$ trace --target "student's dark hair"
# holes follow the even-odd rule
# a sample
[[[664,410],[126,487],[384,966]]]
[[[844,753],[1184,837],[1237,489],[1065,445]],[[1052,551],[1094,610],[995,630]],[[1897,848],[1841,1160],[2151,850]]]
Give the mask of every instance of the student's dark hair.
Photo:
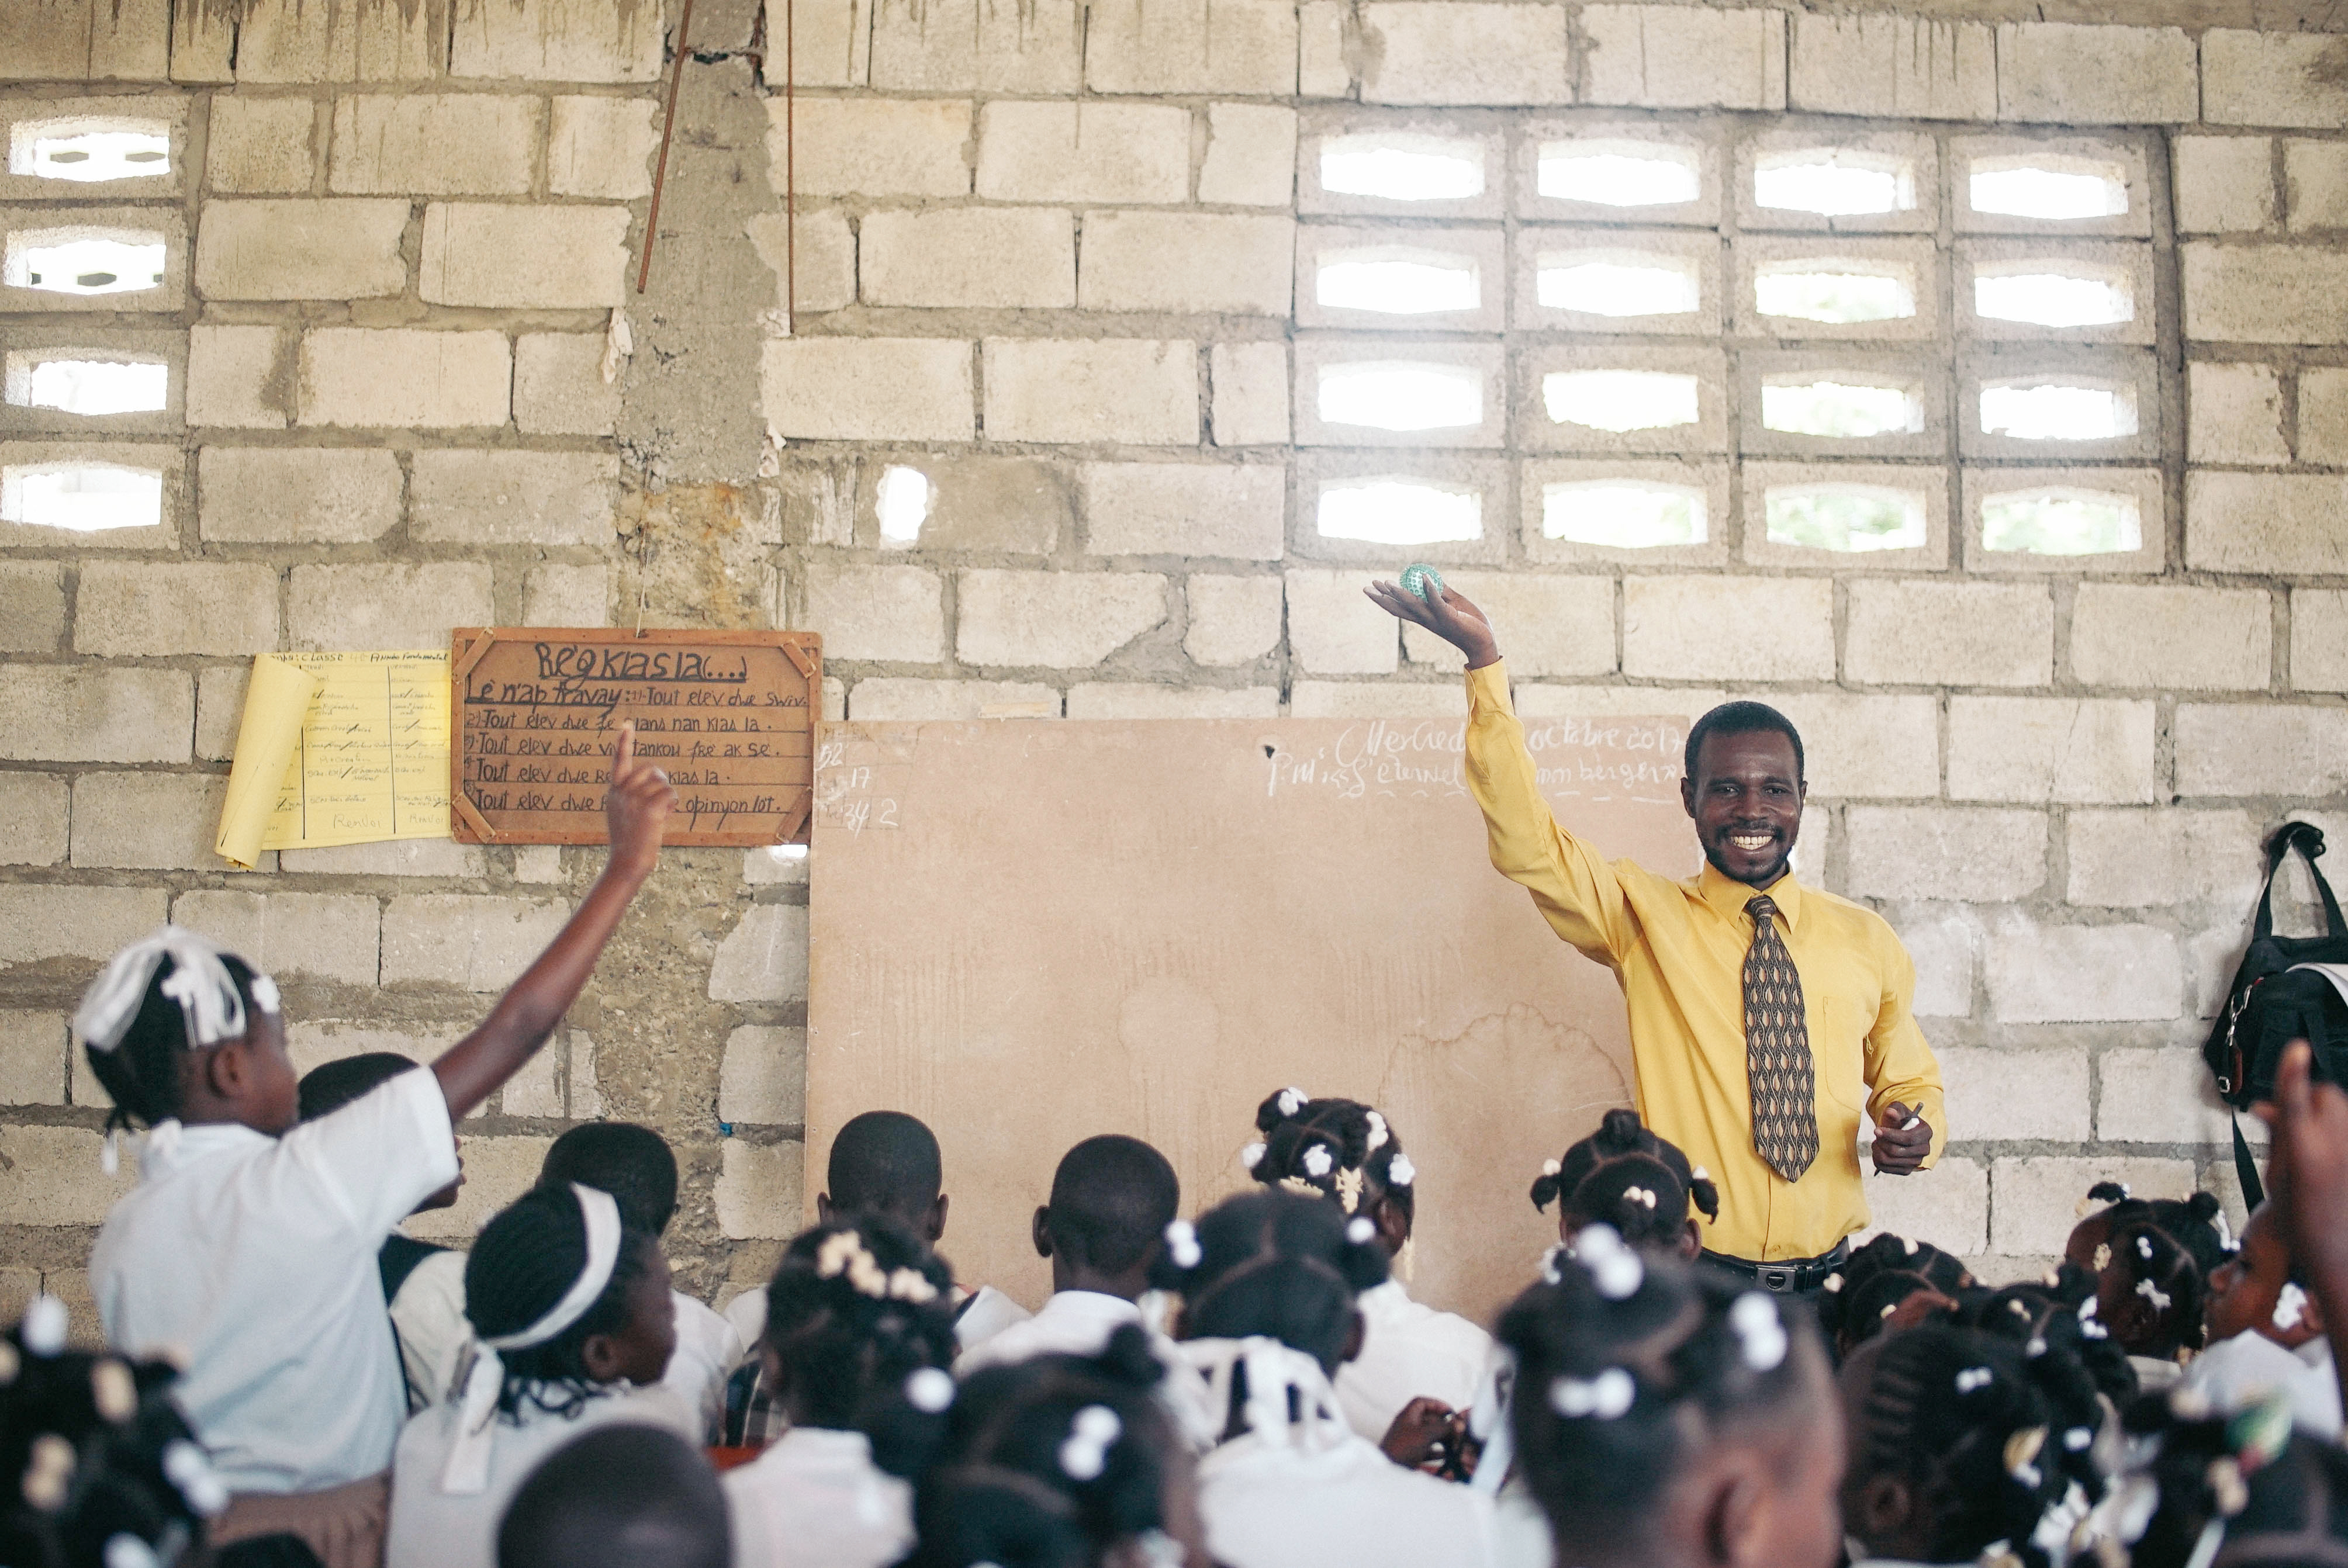
[[[2224,1538],[2214,1563],[2220,1568],[2340,1568],[2348,1563],[2348,1453],[2335,1445],[2293,1433],[2288,1399],[2277,1396],[2227,1416],[2178,1413],[2178,1390],[2166,1399],[2147,1396],[2128,1411],[2127,1426],[2151,1453],[2137,1473],[2152,1483],[2158,1500],[2141,1538],[2132,1545],[2128,1559],[2138,1568],[2178,1568],[2188,1561],[2207,1528],[2216,1520]]]
[[[2169,1305],[2159,1312],[2159,1327],[2154,1338],[2129,1348],[2154,1358],[2201,1347],[2205,1339],[2204,1307],[2209,1278],[2231,1252],[2216,1224],[2222,1209],[2215,1194],[2199,1191],[2185,1201],[2127,1198],[2111,1206],[2108,1239],[2113,1265],[2124,1267],[2136,1289],[2168,1297]]]
[[[303,1076],[298,1086],[299,1116],[304,1122],[314,1120],[349,1104],[403,1072],[417,1069],[417,1062],[397,1052],[379,1051],[361,1053],[327,1061]]]
[[[1164,1529],[1162,1491],[1173,1446],[1179,1440],[1154,1390],[1164,1371],[1137,1325],[1120,1326],[1101,1354],[1092,1358],[1045,1355],[974,1372],[962,1386],[941,1428],[941,1440],[918,1484],[914,1512],[918,1542],[905,1568],[1097,1568],[1117,1545]],[[1114,1420],[1113,1435],[1079,1444],[1084,1462],[1071,1463],[1071,1444],[1089,1427],[1096,1440],[1109,1432],[1109,1424],[1092,1413],[1104,1409]]]
[[[1251,1172],[1256,1182],[1332,1198],[1349,1215],[1384,1198],[1407,1220],[1415,1220],[1415,1180],[1395,1182],[1393,1166],[1403,1154],[1402,1138],[1375,1108],[1344,1098],[1309,1099],[1294,1089],[1283,1089],[1261,1102],[1254,1121],[1263,1143]],[[1327,1149],[1331,1168],[1316,1175],[1311,1168],[1311,1150]]]
[[[210,1568],[324,1568],[315,1551],[300,1536],[282,1532],[244,1538],[213,1550],[210,1558]]]
[[[180,1003],[163,991],[166,981],[178,970],[178,961],[167,956],[159,963],[133,1020],[115,1050],[87,1050],[93,1072],[115,1103],[107,1120],[108,1130],[153,1125],[180,1115],[183,1108],[180,1081],[181,1063],[191,1049],[188,1019]],[[250,1021],[257,1013],[252,989],[257,971],[242,958],[222,953],[219,959],[235,985]]]
[[[1873,1337],[1899,1305],[1911,1296],[1931,1289],[1961,1303],[1973,1287],[1972,1277],[1961,1260],[1934,1245],[1888,1233],[1879,1234],[1852,1253],[1842,1267],[1828,1276],[1818,1303],[1818,1319],[1830,1342],[1846,1352]]]
[[[57,1350],[44,1354],[28,1348],[23,1325],[0,1338],[0,1561],[16,1568],[100,1568],[116,1536],[131,1536],[168,1563],[201,1534],[201,1519],[228,1502],[226,1488],[211,1471],[194,1435],[167,1391],[178,1374],[168,1363]],[[29,1311],[51,1317],[53,1335],[33,1334],[36,1342],[53,1347],[63,1329],[63,1308],[54,1299],[43,1298]]]
[[[1723,1272],[1631,1250],[1602,1225],[1578,1235],[1579,1259],[1554,1248],[1540,1282],[1529,1288],[1503,1313],[1496,1336],[1515,1358],[1517,1375],[1511,1404],[1519,1471],[1550,1522],[1560,1562],[1601,1543],[1620,1553],[1651,1541],[1660,1518],[1659,1503],[1693,1452],[1719,1438],[1775,1421],[1816,1395],[1825,1361],[1808,1317]],[[1628,1394],[1620,1409],[1602,1401]]]
[[[1891,1475],[1907,1481],[1926,1546],[1921,1561],[1968,1563],[2001,1540],[2029,1568],[2068,1559],[2069,1526],[2054,1516],[2075,1485],[2084,1498],[2100,1493],[2102,1479],[2091,1455],[2100,1415],[2090,1378],[2069,1350],[2053,1341],[2040,1342],[2035,1355],[2008,1339],[1953,1326],[1930,1323],[1867,1348],[1845,1371],[1856,1418],[1849,1439],[1853,1481]]]
[[[1770,705],[1755,701],[1740,700],[1719,704],[1700,717],[1690,729],[1684,744],[1684,764],[1686,778],[1695,779],[1700,751],[1705,740],[1715,734],[1728,735],[1771,732],[1786,735],[1793,749],[1797,763],[1797,782],[1806,779],[1806,755],[1799,733],[1790,719]]]
[[[1561,1198],[1563,1214],[1587,1224],[1608,1224],[1632,1245],[1674,1249],[1684,1240],[1690,1200],[1707,1219],[1717,1219],[1720,1207],[1718,1190],[1708,1175],[1698,1175],[1682,1150],[1644,1127],[1636,1111],[1620,1108],[1607,1112],[1596,1132],[1566,1149],[1555,1173],[1542,1173],[1532,1184],[1529,1197],[1538,1210]]]
[[[938,1198],[942,1183],[941,1149],[932,1129],[912,1115],[892,1111],[875,1111],[858,1114],[843,1125],[832,1143],[827,1171],[827,1194],[833,1207],[849,1214],[884,1214],[908,1225],[917,1225]]]
[[[1110,1133],[1087,1139],[1068,1151],[1057,1166],[1050,1194],[1047,1228],[1056,1249],[1093,1268],[1113,1274],[1138,1266],[1159,1244],[1165,1228],[1179,1211],[1179,1184],[1175,1170],[1161,1153],[1139,1139]]]
[[[702,1451],[671,1431],[645,1425],[615,1422],[592,1430],[555,1450],[535,1469],[515,1494],[497,1532],[497,1568],[727,1568],[732,1555],[729,1512],[716,1477]]]
[[[1365,1217],[1347,1218],[1333,1204],[1284,1191],[1236,1194],[1207,1213],[1194,1225],[1195,1253],[1170,1245],[1152,1267],[1151,1284],[1182,1296],[1184,1332],[1193,1338],[1271,1337],[1317,1359],[1333,1376],[1344,1357],[1359,1293],[1385,1282],[1389,1266]],[[1179,1254],[1196,1257],[1187,1267]]]
[[[911,1233],[885,1216],[870,1214],[804,1231],[790,1243],[768,1286],[763,1338],[782,1361],[784,1383],[798,1404],[798,1419],[813,1427],[868,1431],[884,1468],[899,1469],[904,1461],[888,1450],[903,1427],[907,1379],[923,1368],[949,1368],[956,1352],[952,1269]]]
[[[474,1242],[465,1266],[465,1313],[478,1337],[485,1339],[522,1330],[544,1317],[568,1292],[586,1266],[587,1225],[576,1195],[567,1187],[541,1187],[527,1193],[491,1219]],[[593,1305],[574,1323],[543,1344],[500,1352],[504,1376],[498,1409],[516,1419],[524,1400],[546,1411],[567,1414],[580,1409],[599,1389],[582,1361],[583,1343],[593,1335],[621,1333],[627,1324],[629,1290],[649,1266],[658,1243],[653,1233],[629,1221],[623,1205],[623,1235],[612,1277]]]
[[[2100,1393],[2116,1409],[2125,1407],[2138,1392],[2137,1378],[2126,1352],[2106,1333],[2085,1333],[2076,1309],[2096,1296],[2094,1276],[2065,1263],[2054,1275],[2052,1282],[2021,1282],[1977,1296],[1967,1303],[1962,1321],[1979,1331],[2024,1346],[2026,1355],[2043,1344],[2065,1355],[2084,1371],[2094,1393]]]
[[[558,1137],[546,1153],[539,1179],[539,1186],[565,1186],[573,1182],[611,1194],[628,1225],[659,1235],[664,1233],[677,1204],[678,1166],[672,1148],[658,1132],[635,1123],[602,1122],[576,1125]]]

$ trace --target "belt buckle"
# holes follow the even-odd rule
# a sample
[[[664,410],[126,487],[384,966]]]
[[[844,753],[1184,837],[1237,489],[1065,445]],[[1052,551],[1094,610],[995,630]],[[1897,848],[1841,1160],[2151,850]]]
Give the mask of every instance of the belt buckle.
[[[1791,1266],[1762,1265],[1756,1269],[1756,1280],[1762,1288],[1774,1294],[1790,1294],[1796,1290],[1799,1270]]]

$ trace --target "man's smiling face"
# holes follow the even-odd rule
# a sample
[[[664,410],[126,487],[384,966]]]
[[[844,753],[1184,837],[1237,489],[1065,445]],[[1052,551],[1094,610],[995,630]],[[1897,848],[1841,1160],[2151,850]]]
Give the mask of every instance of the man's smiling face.
[[[1757,887],[1766,887],[1784,874],[1798,835],[1806,790],[1791,739],[1776,730],[1707,733],[1699,750],[1694,775],[1682,781],[1683,800],[1707,860],[1726,877]]]

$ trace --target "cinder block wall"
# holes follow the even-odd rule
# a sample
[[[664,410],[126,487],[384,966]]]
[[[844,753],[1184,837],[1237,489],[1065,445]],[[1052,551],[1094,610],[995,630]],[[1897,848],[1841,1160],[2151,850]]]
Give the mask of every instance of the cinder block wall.
[[[98,459],[163,473],[162,525],[85,535],[0,524],[0,1292],[84,1295],[79,1265],[118,1183],[98,1170],[104,1097],[66,1049],[65,1015],[98,959],[167,916],[225,937],[283,977],[302,1062],[367,1048],[427,1054],[461,1033],[561,918],[601,852],[401,844],[279,855],[238,876],[209,853],[252,652],[440,644],[456,623],[791,625],[825,633],[831,714],[857,719],[1456,714],[1456,658],[1370,610],[1356,585],[1424,556],[1497,610],[1528,712],[1694,712],[1729,692],[1779,702],[1805,726],[1814,782],[1807,874],[1888,914],[1917,957],[1920,1009],[1950,1076],[1956,1148],[1937,1174],[1879,1191],[1879,1217],[2011,1270],[2055,1250],[2092,1179],[2168,1192],[2231,1181],[2194,1048],[2240,940],[2260,836],[2291,814],[2348,823],[2348,106],[2335,36],[2249,31],[2248,6],[2168,6],[2154,26],[2024,21],[1986,2],[1971,20],[1709,6],[1336,0],[798,1],[788,24],[778,4],[698,5],[647,292],[634,291],[677,9],[640,0],[23,0],[0,8],[0,137],[65,117],[165,121],[168,171],[105,184],[0,175],[0,248],[70,226],[160,234],[167,265],[154,289],[77,296],[0,282],[0,347],[141,355],[169,367],[164,409],[96,416],[0,404],[0,467]],[[458,1237],[525,1182],[551,1134],[598,1113],[660,1125],[686,1161],[679,1276],[714,1298],[765,1274],[798,1213],[807,928],[804,861],[675,852],[552,1050],[467,1129],[468,1199],[423,1230]],[[1702,306],[1659,335],[1543,311],[1530,277],[1537,245],[1630,227],[1701,264]],[[1372,339],[1484,376],[1486,419],[1417,446],[1367,443],[1318,418],[1314,371]],[[1433,332],[1370,332],[1312,287],[1322,247],[1428,241],[1480,257],[1485,306]],[[1753,157],[1774,147],[1897,147],[1925,182],[1915,211],[1828,239],[1750,200]],[[1541,140],[1590,132],[1698,147],[1704,194],[1660,223],[1557,208],[1534,181]],[[1765,370],[1847,364],[1863,348],[1929,388],[1925,429],[1886,444],[1785,437],[1759,419]],[[1754,266],[1820,252],[1900,258],[1921,280],[1914,319],[1796,337],[1750,310]],[[2012,256],[2096,255],[2138,281],[2130,325],[1996,336],[1970,309],[1972,268]],[[1978,384],[2019,354],[2133,387],[2137,433],[2064,451],[1979,433]],[[1850,556],[1770,542],[1758,517],[1767,485],[1892,476],[1931,497],[1924,545]],[[2144,544],[2122,556],[2017,557],[1982,549],[1979,500],[2015,476],[2136,495]],[[1689,484],[1712,497],[1706,543],[1643,552],[1569,544],[1540,528],[1543,485],[1608,475]],[[1960,191],[1980,149],[2094,157],[2126,169],[2129,214],[2091,225],[1973,222]],[[1415,210],[1321,189],[1322,137],[1395,128],[1480,147],[1485,194]],[[1542,374],[1588,364],[1693,370],[1704,416],[1667,440],[1567,434],[1540,414]],[[1480,538],[1406,550],[1323,538],[1314,522],[1323,481],[1393,472],[1477,491]],[[875,497],[891,466],[922,474],[932,502],[915,541],[883,538]]]

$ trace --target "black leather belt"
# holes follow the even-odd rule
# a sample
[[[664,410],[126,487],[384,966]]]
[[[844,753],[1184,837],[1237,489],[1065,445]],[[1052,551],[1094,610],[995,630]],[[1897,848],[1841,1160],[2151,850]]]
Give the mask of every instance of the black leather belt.
[[[1704,1250],[1701,1255],[1703,1262],[1754,1281],[1762,1288],[1775,1294],[1805,1294],[1821,1289],[1826,1277],[1847,1264],[1850,1250],[1847,1239],[1828,1254],[1811,1258],[1759,1263]]]

